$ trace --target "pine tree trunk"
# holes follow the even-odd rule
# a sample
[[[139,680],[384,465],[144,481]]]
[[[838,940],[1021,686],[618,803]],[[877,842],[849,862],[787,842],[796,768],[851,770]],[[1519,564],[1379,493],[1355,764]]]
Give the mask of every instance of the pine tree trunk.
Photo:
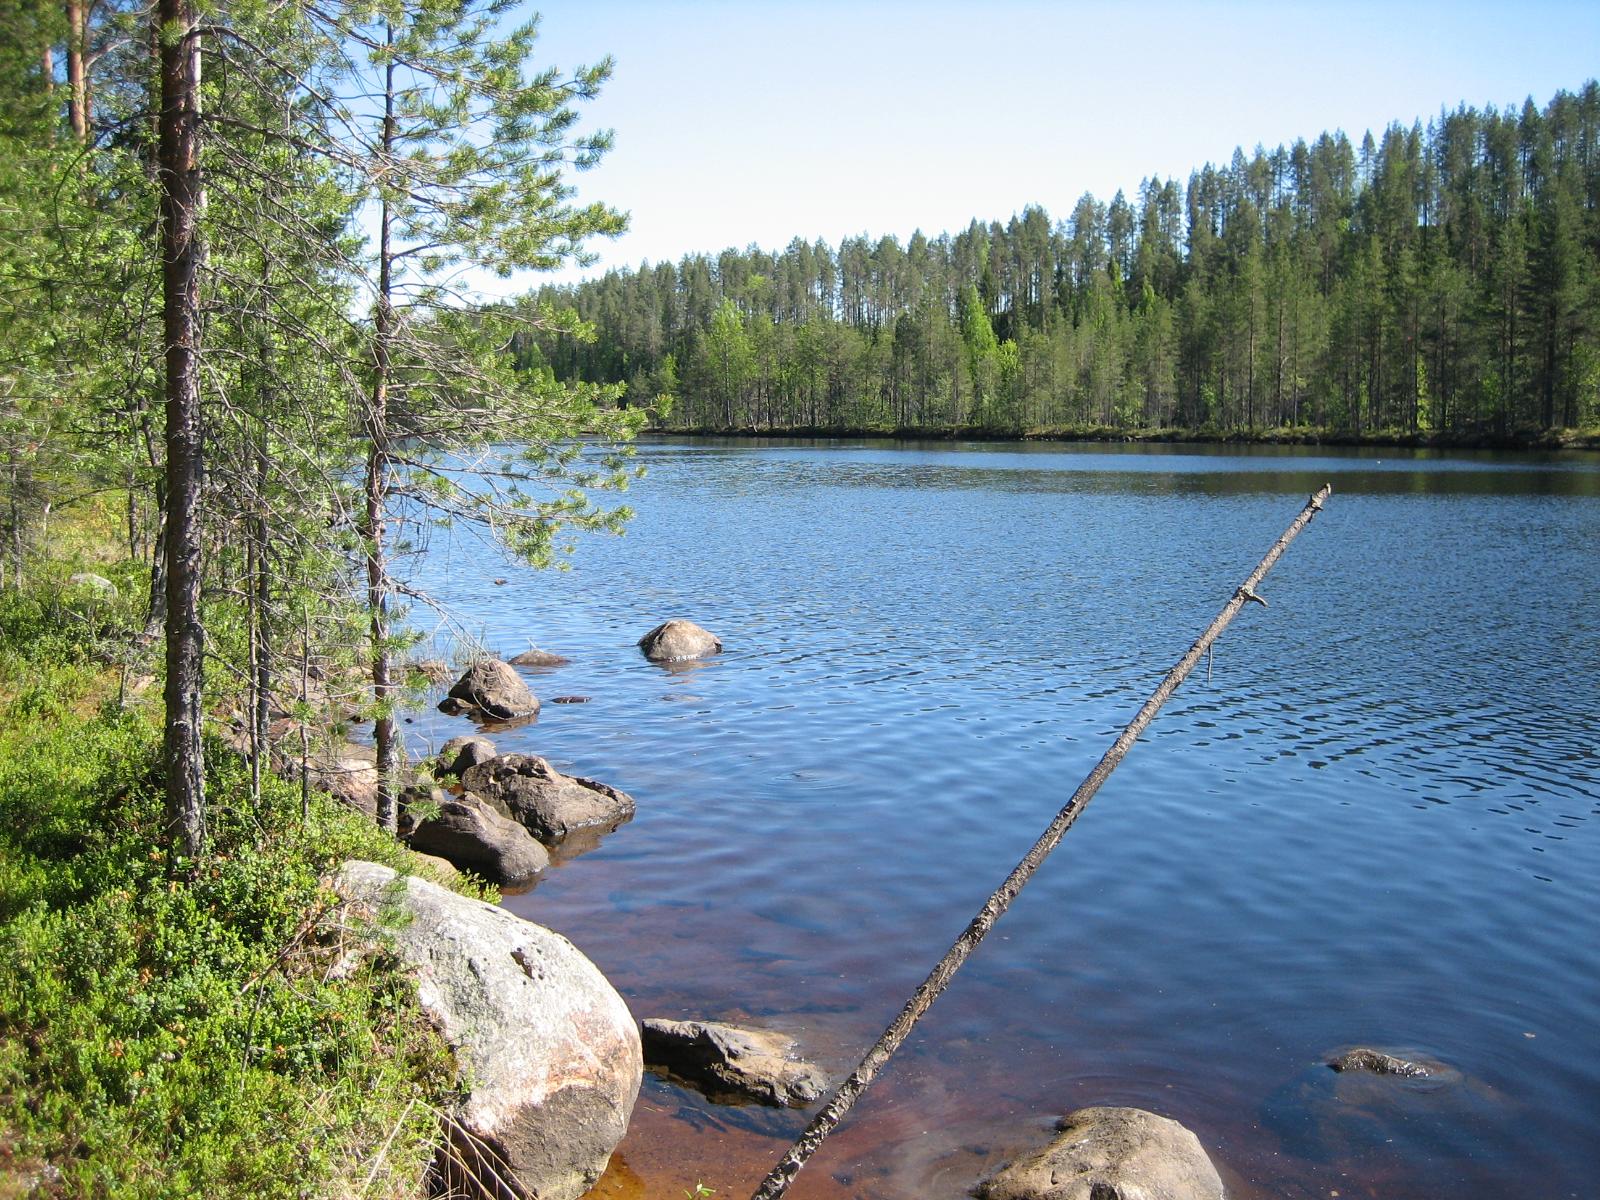
[[[253,518],[252,543],[254,562],[254,588],[252,602],[254,624],[251,650],[253,705],[251,716],[251,736],[253,753],[252,780],[255,798],[259,800],[261,772],[271,764],[270,716],[273,679],[273,624],[271,612],[271,550],[269,526],[266,511],[266,493],[270,464],[266,428],[259,431],[256,449],[256,511]]]
[[[380,827],[393,832],[397,824],[394,804],[396,767],[395,722],[389,708],[392,690],[389,638],[387,561],[384,540],[384,500],[387,488],[387,457],[376,439],[369,449],[366,478],[367,574],[373,695],[376,712],[374,738],[377,775],[376,820]],[[378,417],[386,397],[379,391],[374,394],[373,432],[379,431]]]
[[[368,415],[369,448],[365,484],[365,536],[373,696],[376,712],[374,736],[377,775],[376,820],[380,827],[391,832],[396,829],[395,795],[397,766],[396,727],[390,705],[393,690],[389,638],[388,595],[389,591],[385,539],[385,513],[388,484],[388,454],[387,404],[392,367],[391,355],[395,320],[392,305],[392,278],[391,209],[386,199],[380,210],[379,283],[374,333],[374,383]],[[382,143],[385,157],[392,153],[395,134],[394,101],[394,66],[387,66]]]
[[[82,143],[87,141],[90,114],[84,55],[86,36],[86,0],[66,0],[65,11],[68,26],[67,63],[69,94],[68,104],[70,125],[77,140]]]
[[[198,225],[204,195],[199,156],[200,52],[191,0],[159,0],[156,17],[162,29],[161,64],[162,93],[159,156],[165,362],[167,519],[166,524],[166,721],[164,747],[169,832],[182,852],[194,857],[202,852],[206,838],[202,733],[202,677],[204,633],[200,608],[201,566],[201,497],[203,470],[199,377],[199,276],[202,254]]]

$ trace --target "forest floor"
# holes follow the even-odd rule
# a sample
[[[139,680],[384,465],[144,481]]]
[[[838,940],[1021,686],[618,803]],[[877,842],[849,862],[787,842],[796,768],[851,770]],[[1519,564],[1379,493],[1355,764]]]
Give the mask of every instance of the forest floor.
[[[449,1052],[416,1008],[413,985],[382,955],[348,978],[330,978],[315,919],[335,901],[320,883],[327,869],[350,857],[376,860],[406,871],[414,857],[362,817],[316,793],[304,810],[299,787],[271,778],[253,799],[244,763],[214,738],[207,744],[210,845],[204,858],[186,861],[169,850],[160,771],[160,687],[129,689],[119,664],[140,625],[142,566],[102,553],[33,565],[28,585],[0,592],[0,1200],[12,1195],[162,1197],[416,1196],[433,1150],[435,1109],[449,1103],[455,1084]],[[116,594],[69,580],[87,565],[116,584]]]

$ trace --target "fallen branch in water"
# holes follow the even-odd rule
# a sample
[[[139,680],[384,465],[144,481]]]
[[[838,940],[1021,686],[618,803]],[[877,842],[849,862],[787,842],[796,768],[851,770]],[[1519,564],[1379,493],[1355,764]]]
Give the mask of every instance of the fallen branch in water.
[[[752,1200],[775,1200],[784,1195],[801,1168],[848,1111],[999,918],[1058,843],[1150,722],[1239,611],[1250,601],[1266,606],[1254,590],[1288,546],[1322,507],[1331,492],[1331,483],[1315,493],[1210,625],[1173,668],[1080,785],[1007,879],[998,887],[854,1071],[837,1090],[752,1195]]]

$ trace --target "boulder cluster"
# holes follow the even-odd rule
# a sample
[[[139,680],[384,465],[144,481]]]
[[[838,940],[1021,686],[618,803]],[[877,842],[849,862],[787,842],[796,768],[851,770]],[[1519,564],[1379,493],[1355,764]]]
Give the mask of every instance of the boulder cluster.
[[[443,786],[410,788],[402,799],[402,828],[411,846],[508,888],[528,887],[549,865],[553,852],[566,857],[593,846],[600,836],[631,818],[636,808],[632,798],[606,783],[560,773],[547,760],[532,754],[499,754],[490,738],[477,734],[450,739],[435,758],[430,774]],[[530,649],[507,661],[485,657],[474,662],[451,686],[438,708],[449,714],[471,717],[487,729],[505,728],[536,718],[541,704],[517,668],[552,669],[570,661],[546,650]],[[647,659],[664,664],[679,663],[721,652],[721,640],[693,622],[674,618],[652,629],[637,644]],[[559,696],[554,703],[582,703],[589,697]],[[425,676],[439,680],[438,664],[430,661]],[[370,763],[355,763],[364,784]],[[344,792],[352,789],[342,775],[337,781]]]
[[[564,775],[538,755],[500,754],[489,739],[473,734],[447,742],[433,763],[433,774],[444,786],[410,788],[402,798],[402,829],[412,849],[439,857],[505,887],[524,887],[534,882],[550,865],[552,852],[569,855],[593,845],[598,836],[632,818],[636,807],[631,797],[610,785],[589,779]]]
[[[400,959],[415,980],[419,1003],[454,1051],[464,1095],[437,1156],[435,1181],[446,1195],[538,1196],[544,1200],[576,1200],[594,1185],[626,1131],[643,1073],[640,1031],[622,998],[588,959],[563,937],[503,909],[453,893],[438,883],[459,868],[509,888],[529,885],[550,866],[552,853],[574,853],[634,815],[633,798],[601,781],[563,774],[537,754],[502,753],[480,732],[450,739],[430,764],[431,784],[416,782],[401,795],[401,832],[417,856],[419,873],[405,876],[378,864],[348,861],[329,882],[345,903],[328,919],[349,950],[345,970],[379,946]],[[554,669],[568,660],[545,651],[532,649],[510,660],[480,658],[455,680],[438,707],[446,713],[470,717],[490,730],[535,719],[541,706],[517,668]],[[357,808],[374,809],[377,781],[371,748],[350,745],[318,766],[319,782]],[[647,658],[666,663],[718,652],[721,641],[689,622],[673,620],[639,643]],[[447,666],[432,659],[415,665],[414,673],[440,685],[450,680]],[[816,1088],[802,1073],[789,1084],[790,1103],[815,1097]],[[737,1059],[757,1047],[732,1033],[722,1039]],[[588,697],[562,696],[555,702],[580,704]],[[792,1072],[779,1053],[773,1066]]]

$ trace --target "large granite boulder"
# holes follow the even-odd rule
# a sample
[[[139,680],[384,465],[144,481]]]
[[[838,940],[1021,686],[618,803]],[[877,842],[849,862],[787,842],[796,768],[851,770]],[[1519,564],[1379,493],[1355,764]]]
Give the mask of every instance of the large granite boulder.
[[[695,623],[681,619],[672,619],[652,629],[639,640],[638,645],[645,657],[655,662],[671,662],[703,658],[721,652],[722,646],[720,639]]]
[[[753,1030],[712,1022],[647,1019],[640,1023],[645,1059],[650,1069],[690,1084],[714,1100],[749,1101],[776,1107],[800,1107],[820,1099],[827,1082],[819,1067],[793,1057],[794,1040],[774,1031]]]
[[[370,936],[389,945],[415,977],[419,1003],[453,1048],[468,1094],[452,1117],[451,1145],[440,1153],[440,1169],[450,1194],[576,1200],[596,1182],[625,1132],[641,1082],[642,1064],[638,1031],[624,1001],[589,960],[561,936],[492,905],[467,898],[416,877],[400,877],[388,867],[357,861],[345,863],[331,882],[356,917],[375,918],[379,909],[399,908],[403,922],[386,921]],[[503,1176],[514,1185],[490,1192],[465,1189],[469,1172],[483,1180]]]
[[[984,1200],[1223,1200],[1222,1180],[1196,1136],[1178,1122],[1132,1107],[1090,1107],[1071,1112],[1057,1123],[1058,1134],[1046,1148],[1013,1162],[978,1187],[976,1194]]]
[[[494,758],[498,752],[494,742],[479,735],[462,735],[448,740],[440,749],[434,760],[434,773],[436,777],[459,776],[471,767]]]
[[[537,714],[540,702],[531,693],[520,675],[512,666],[498,659],[485,658],[475,663],[458,679],[439,706],[441,710],[454,714],[477,714],[488,720],[506,721]]]
[[[434,788],[424,804],[417,804],[412,812],[422,814],[410,830],[408,841],[411,849],[442,858],[457,868],[471,871],[497,884],[510,887],[522,887],[532,883],[549,865],[549,853],[522,825],[506,817],[471,792],[459,796]]]
[[[590,779],[566,776],[555,770],[545,759],[533,755],[505,754],[470,768],[460,777],[464,788],[477,794],[526,827],[539,841],[554,847],[580,831],[605,832],[634,816],[635,802],[618,788]]]

